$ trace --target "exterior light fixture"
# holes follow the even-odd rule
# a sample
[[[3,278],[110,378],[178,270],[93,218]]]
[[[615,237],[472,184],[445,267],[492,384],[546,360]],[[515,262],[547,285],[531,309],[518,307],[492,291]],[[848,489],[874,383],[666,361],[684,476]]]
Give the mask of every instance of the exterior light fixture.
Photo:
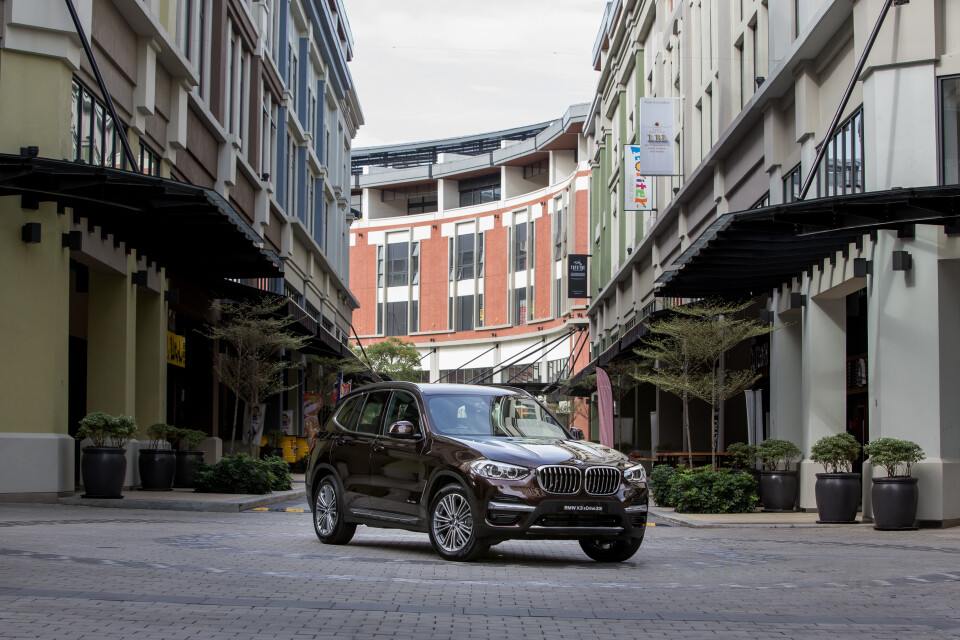
[[[798,292],[792,292],[790,295],[790,309],[796,309],[801,308],[805,305],[806,301],[806,296]]]
[[[41,225],[37,222],[31,222],[23,225],[21,229],[21,238],[24,243],[41,243]]]
[[[131,283],[135,285],[139,285],[143,286],[147,285],[147,281],[148,273],[146,270],[139,270],[132,273],[131,276]]]
[[[62,247],[78,251],[82,249],[82,231],[71,231],[62,234]]]
[[[872,261],[862,258],[855,258],[853,262],[853,271],[854,277],[865,277],[873,274],[873,265]]]
[[[764,84],[766,78],[763,76],[757,76],[755,79],[756,85],[758,88]]]
[[[905,251],[894,251],[892,254],[892,269],[895,271],[908,271],[912,269],[912,258],[911,254]]]

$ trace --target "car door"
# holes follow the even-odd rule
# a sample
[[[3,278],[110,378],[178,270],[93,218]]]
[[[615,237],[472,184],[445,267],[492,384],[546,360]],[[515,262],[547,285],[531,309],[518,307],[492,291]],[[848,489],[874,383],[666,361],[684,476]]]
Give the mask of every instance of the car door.
[[[357,414],[357,420],[351,435],[351,449],[349,462],[351,479],[351,490],[357,494],[356,509],[368,509],[370,505],[369,497],[371,492],[371,485],[370,460],[371,448],[380,431],[384,412],[390,396],[390,390],[380,390],[367,393],[362,407]]]
[[[429,458],[426,454],[427,444],[421,411],[414,393],[398,390],[393,392],[386,410],[381,433],[372,446],[370,461],[370,508],[386,517],[401,522],[413,523],[418,519],[420,503],[426,485]],[[403,420],[413,423],[416,435],[412,438],[402,438],[391,435],[389,426]]]
[[[367,498],[360,490],[363,479],[369,472],[369,450],[372,439],[358,433],[357,428],[364,403],[366,399],[366,393],[346,399],[343,406],[334,417],[336,429],[331,438],[330,452],[327,458],[329,462],[336,470],[342,484],[344,505],[348,512],[366,506]]]

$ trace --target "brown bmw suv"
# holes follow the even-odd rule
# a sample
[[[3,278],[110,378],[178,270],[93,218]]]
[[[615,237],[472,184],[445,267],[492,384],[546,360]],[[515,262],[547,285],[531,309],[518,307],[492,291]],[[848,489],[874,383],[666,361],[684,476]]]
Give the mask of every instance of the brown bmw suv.
[[[324,544],[344,544],[350,541],[358,524],[427,532],[437,553],[444,558],[463,561],[476,559],[492,545],[508,539],[576,539],[586,554],[597,561],[620,562],[636,554],[645,533],[648,502],[645,468],[615,450],[577,438],[533,397],[521,390],[506,387],[390,382],[363,387],[346,397],[312,442],[306,478],[316,534]]]

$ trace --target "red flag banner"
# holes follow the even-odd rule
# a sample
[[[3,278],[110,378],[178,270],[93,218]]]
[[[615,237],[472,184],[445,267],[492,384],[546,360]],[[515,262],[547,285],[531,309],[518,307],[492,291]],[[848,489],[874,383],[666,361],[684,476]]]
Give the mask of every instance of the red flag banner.
[[[602,368],[597,367],[596,372],[598,396],[598,413],[599,419],[600,443],[606,446],[613,447],[614,443],[613,413],[613,404],[611,383],[607,374]]]

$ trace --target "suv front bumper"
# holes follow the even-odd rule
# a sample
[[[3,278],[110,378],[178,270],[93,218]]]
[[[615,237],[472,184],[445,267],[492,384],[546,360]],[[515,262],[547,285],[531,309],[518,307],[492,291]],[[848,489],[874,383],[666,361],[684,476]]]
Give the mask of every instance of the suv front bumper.
[[[575,539],[586,537],[627,538],[642,537],[645,532],[648,510],[646,489],[639,490],[626,504],[617,499],[578,498],[557,498],[543,499],[535,505],[502,496],[493,496],[486,504],[483,512],[485,516],[480,534],[487,537],[507,539],[522,538]]]

